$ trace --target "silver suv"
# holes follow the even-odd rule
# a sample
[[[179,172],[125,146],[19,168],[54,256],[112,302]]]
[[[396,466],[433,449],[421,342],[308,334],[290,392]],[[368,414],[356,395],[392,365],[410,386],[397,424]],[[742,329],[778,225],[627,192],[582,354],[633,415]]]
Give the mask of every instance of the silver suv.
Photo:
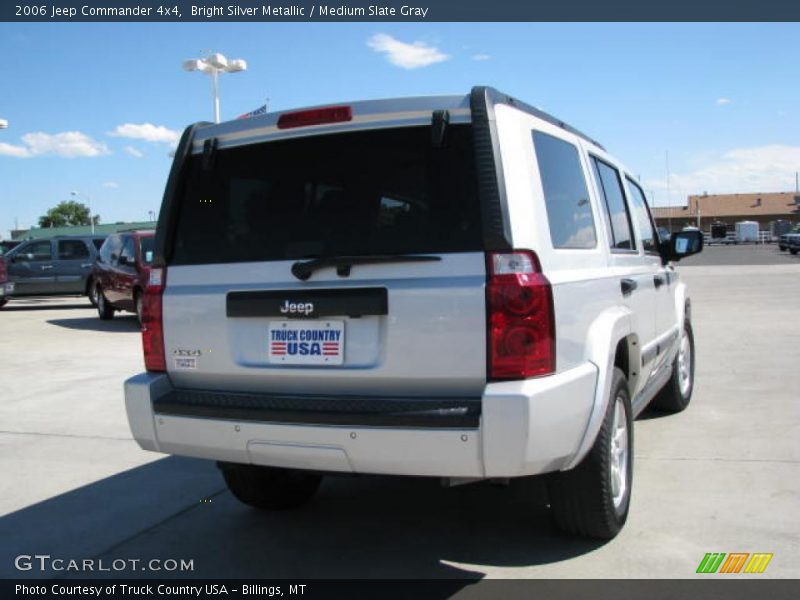
[[[126,407],[133,435],[144,449],[216,460],[232,493],[244,503],[267,509],[295,508],[313,496],[324,473],[367,473],[439,477],[456,482],[546,474],[555,522],[567,531],[600,538],[614,537],[626,520],[630,498],[633,418],[653,400],[669,412],[685,409],[693,391],[694,355],[688,296],[670,262],[702,249],[701,232],[679,232],[660,244],[642,189],[629,173],[597,143],[557,119],[490,88],[476,87],[468,95],[367,101],[277,113],[215,125],[192,125],[183,135],[168,182],[157,228],[154,264],[142,309],[145,372],[125,382]]]

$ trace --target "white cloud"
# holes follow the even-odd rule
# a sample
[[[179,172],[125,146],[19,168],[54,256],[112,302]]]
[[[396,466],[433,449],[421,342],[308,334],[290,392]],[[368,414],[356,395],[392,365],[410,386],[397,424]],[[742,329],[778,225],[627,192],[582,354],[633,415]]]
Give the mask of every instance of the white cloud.
[[[472,56],[472,60],[477,61],[483,61],[490,60],[491,56],[487,54],[481,53]]]
[[[22,158],[28,158],[36,156],[52,154],[65,158],[86,157],[94,157],[106,155],[111,153],[106,145],[78,131],[71,131],[54,134],[49,134],[42,132],[35,132],[26,134],[21,137],[23,145],[16,145],[0,143],[0,154]]]
[[[785,191],[794,189],[795,179],[795,172],[800,164],[800,146],[774,144],[756,147],[734,149],[720,155],[711,157],[701,166],[687,173],[672,174],[670,178],[671,191],[679,194],[684,203],[687,195],[704,193],[745,193]],[[652,180],[645,183],[646,188],[662,190],[666,189],[666,180]]]
[[[115,189],[119,188],[119,184],[117,182],[111,181],[107,181],[101,185],[105,188],[111,189]]]
[[[149,142],[177,143],[180,133],[163,126],[159,126],[149,123],[135,124],[128,123],[117,126],[109,135],[119,137],[143,140]]]
[[[732,103],[731,99],[725,97],[721,97],[716,100],[716,105],[726,105]]]
[[[26,158],[32,156],[28,147],[15,145],[4,143],[0,143],[0,155],[16,157],[21,158]]]
[[[136,158],[140,158],[144,157],[144,153],[132,146],[126,146],[122,149],[127,154]]]
[[[450,59],[449,55],[443,53],[437,48],[418,41],[411,43],[402,42],[387,34],[379,33],[374,35],[367,41],[367,45],[376,52],[385,54],[391,64],[406,69],[414,69],[428,66]]]

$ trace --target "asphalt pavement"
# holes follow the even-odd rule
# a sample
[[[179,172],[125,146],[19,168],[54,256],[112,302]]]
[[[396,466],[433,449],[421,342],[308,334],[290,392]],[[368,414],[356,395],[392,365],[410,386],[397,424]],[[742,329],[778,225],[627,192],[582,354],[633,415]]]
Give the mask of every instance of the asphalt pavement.
[[[11,301],[0,315],[0,577],[43,577],[54,573],[16,570],[15,556],[40,553],[67,559],[140,560],[192,560],[193,570],[184,572],[135,570],[61,575],[80,576],[334,578],[692,578],[705,552],[767,552],[775,554],[762,577],[799,577],[800,523],[800,429],[798,348],[800,344],[800,260],[769,246],[712,247],[679,269],[691,290],[697,350],[697,379],[693,402],[684,413],[669,416],[648,410],[636,422],[633,496],[629,521],[619,537],[605,544],[561,535],[552,525],[541,479],[514,481],[508,488],[482,484],[443,489],[436,480],[357,476],[328,478],[311,504],[298,511],[262,513],[238,503],[226,490],[214,463],[143,452],[132,439],[124,415],[122,381],[143,368],[137,321],[128,315],[103,323],[85,299]]]

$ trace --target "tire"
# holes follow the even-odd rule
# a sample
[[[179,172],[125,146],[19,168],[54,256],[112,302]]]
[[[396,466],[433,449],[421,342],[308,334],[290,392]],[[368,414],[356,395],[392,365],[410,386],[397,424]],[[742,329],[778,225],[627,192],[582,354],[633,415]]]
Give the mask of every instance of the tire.
[[[676,413],[685,410],[690,402],[694,385],[695,363],[695,351],[692,324],[686,319],[679,343],[679,351],[672,365],[672,374],[669,381],[655,397],[652,404],[656,408],[662,411]]]
[[[114,316],[114,308],[106,299],[102,290],[99,285],[96,285],[96,294],[98,315],[101,320],[111,320]]]
[[[8,301],[8,299],[6,298],[0,298],[0,308],[2,308]]]
[[[313,496],[319,487],[322,477],[321,475],[295,470],[281,468],[227,463],[219,463],[227,487],[236,498],[243,503],[263,510],[283,510],[297,508],[307,503]]]
[[[789,248],[789,252],[793,255],[797,255],[799,250],[798,248]]]
[[[786,246],[779,245],[779,251],[783,252],[787,250]]]
[[[624,525],[628,516],[632,479],[633,436],[631,403],[627,382],[623,372],[615,367],[611,384],[610,399],[602,425],[592,448],[580,464],[572,470],[553,473],[548,476],[547,483],[552,513],[556,524],[563,531],[571,534],[602,539],[610,539],[616,536]]]
[[[97,301],[96,297],[97,291],[97,287],[93,277],[89,277],[87,283],[86,290],[86,294],[92,306],[97,307]]]
[[[134,302],[135,312],[138,321],[141,326],[142,320],[142,293],[137,290],[134,294]]]

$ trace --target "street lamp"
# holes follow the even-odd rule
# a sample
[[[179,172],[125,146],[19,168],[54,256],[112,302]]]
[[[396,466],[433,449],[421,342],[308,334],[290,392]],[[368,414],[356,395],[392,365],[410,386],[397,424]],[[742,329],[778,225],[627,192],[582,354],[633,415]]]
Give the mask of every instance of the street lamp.
[[[91,199],[89,195],[83,195],[86,199],[89,210],[90,215],[91,232],[93,236],[95,234],[95,230],[94,215],[92,214],[91,203]],[[70,193],[73,198],[77,198],[80,195],[78,191],[71,191]]]
[[[210,75],[212,79],[212,91],[214,118],[215,124],[220,122],[219,79],[219,73],[232,73],[246,70],[247,64],[245,60],[241,59],[235,59],[229,60],[223,55],[219,53],[213,53],[204,58],[187,60],[183,62],[183,69],[187,71],[198,71]]]

